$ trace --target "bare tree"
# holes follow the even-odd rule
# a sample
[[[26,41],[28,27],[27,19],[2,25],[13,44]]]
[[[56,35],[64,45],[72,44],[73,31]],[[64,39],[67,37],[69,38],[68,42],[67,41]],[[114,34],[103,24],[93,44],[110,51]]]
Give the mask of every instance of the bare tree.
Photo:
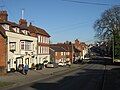
[[[120,5],[116,5],[109,9],[104,11],[101,16],[101,18],[95,21],[94,28],[96,32],[95,37],[96,37],[100,40],[105,41],[107,41],[107,47],[105,48],[110,47],[109,49],[110,51],[108,52],[113,52],[111,51],[115,52],[111,54],[115,55],[115,58],[120,58]],[[114,47],[113,48],[113,49],[110,48]]]
[[[95,21],[94,28],[96,32],[96,35],[95,36],[100,39],[103,40],[107,39],[111,40],[113,38],[111,37],[119,34],[120,36],[120,5],[115,5],[117,6],[113,6],[113,7],[109,9],[104,11],[104,12],[101,16],[101,18]]]

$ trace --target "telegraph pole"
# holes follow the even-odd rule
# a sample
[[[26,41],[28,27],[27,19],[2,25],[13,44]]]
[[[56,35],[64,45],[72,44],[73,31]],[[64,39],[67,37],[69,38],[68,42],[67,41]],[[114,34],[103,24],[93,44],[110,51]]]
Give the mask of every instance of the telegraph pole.
[[[72,45],[72,64],[74,59],[73,58],[74,49],[73,46],[73,42]]]
[[[115,47],[114,43],[115,41],[115,37],[113,33],[113,64],[114,62],[114,57],[115,51],[114,53]]]

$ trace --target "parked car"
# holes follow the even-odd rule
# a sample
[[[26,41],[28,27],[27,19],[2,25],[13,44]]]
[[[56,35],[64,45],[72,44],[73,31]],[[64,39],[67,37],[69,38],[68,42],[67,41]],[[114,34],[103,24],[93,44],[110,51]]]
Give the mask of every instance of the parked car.
[[[60,62],[59,61],[58,66],[63,66],[61,67],[66,66],[66,63],[64,62]]]
[[[67,66],[71,66],[71,62],[70,61],[66,61],[66,64]]]
[[[58,64],[54,62],[48,62],[46,66],[48,68],[54,68],[58,67]]]

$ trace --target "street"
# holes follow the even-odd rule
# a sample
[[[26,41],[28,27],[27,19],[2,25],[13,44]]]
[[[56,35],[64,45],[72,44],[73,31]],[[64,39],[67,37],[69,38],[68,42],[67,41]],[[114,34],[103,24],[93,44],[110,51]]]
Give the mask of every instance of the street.
[[[78,70],[62,75],[58,76],[60,75],[44,80],[41,80],[30,84],[18,87],[11,89],[9,90],[75,90],[73,89],[78,90],[102,90],[103,76],[105,66],[104,65],[96,64],[86,64],[84,67]]]

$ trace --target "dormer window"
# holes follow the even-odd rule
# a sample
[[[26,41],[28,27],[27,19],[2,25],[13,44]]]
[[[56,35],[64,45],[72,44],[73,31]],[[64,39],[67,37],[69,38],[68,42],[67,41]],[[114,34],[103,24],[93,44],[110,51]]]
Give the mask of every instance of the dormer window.
[[[3,27],[3,28],[8,31],[9,29],[9,25],[5,24],[1,26]]]
[[[20,29],[18,28],[16,28],[16,32],[19,33],[20,31]]]
[[[28,31],[26,30],[22,30],[22,32],[26,35],[28,35]]]
[[[12,29],[17,33],[19,33],[20,32],[18,27],[16,27]]]

